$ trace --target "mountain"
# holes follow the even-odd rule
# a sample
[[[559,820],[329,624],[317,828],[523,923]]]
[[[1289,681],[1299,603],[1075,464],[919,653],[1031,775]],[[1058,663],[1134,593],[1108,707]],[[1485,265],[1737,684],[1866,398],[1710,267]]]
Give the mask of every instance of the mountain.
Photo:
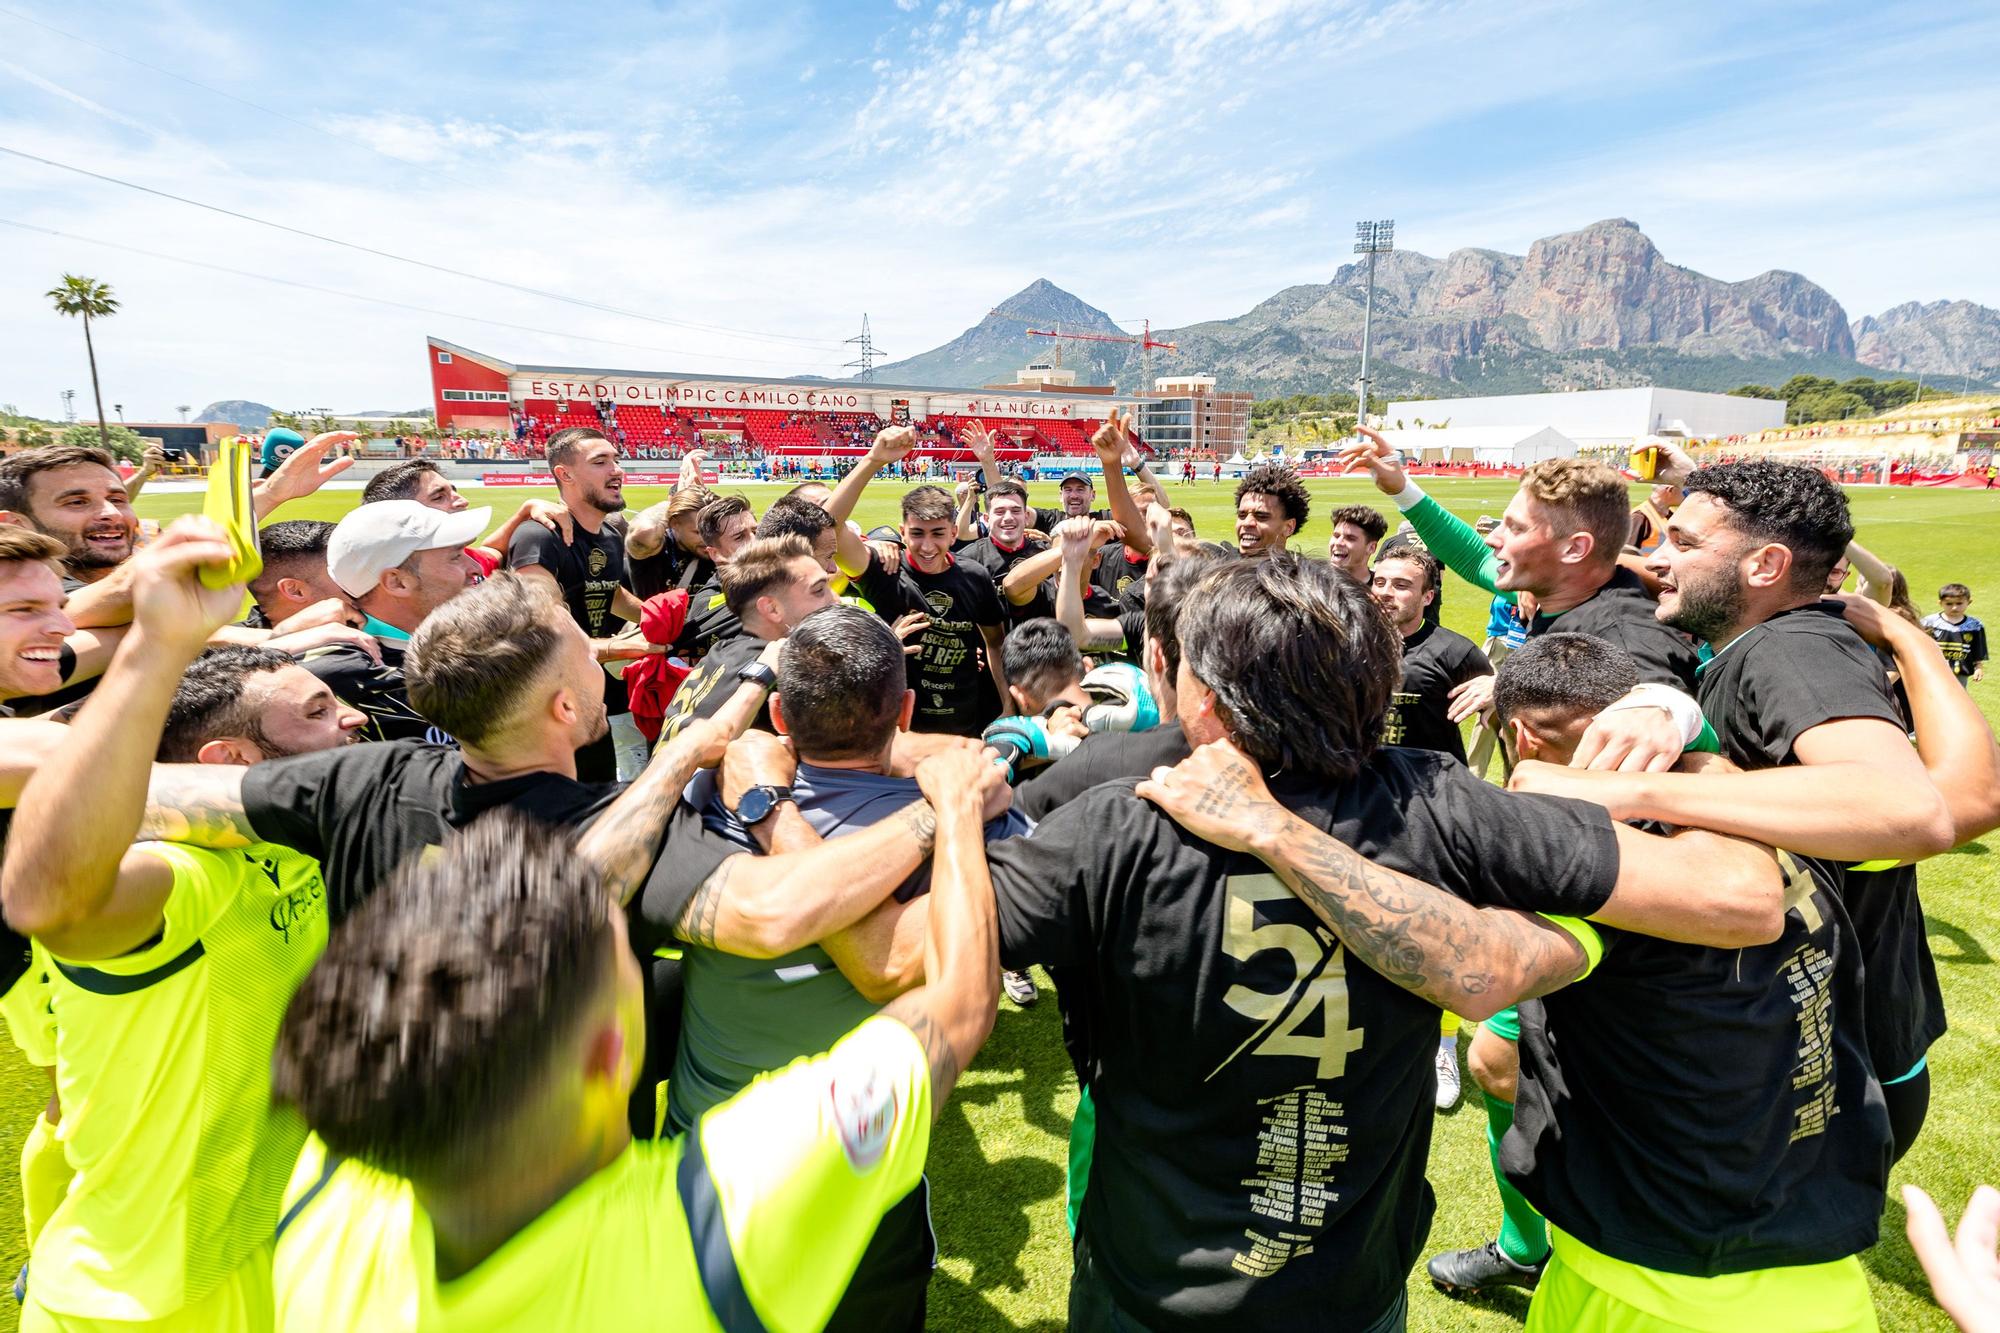
[[[267,426],[274,409],[268,405],[246,400],[222,400],[205,405],[193,420],[205,422],[228,422],[248,430],[262,430]]]
[[[1023,365],[1053,357],[1055,340],[1028,337],[1029,328],[1123,335],[1123,331],[1104,313],[1044,279],[1039,279],[995,307],[985,318],[949,342],[920,355],[877,367],[876,379],[889,383],[965,387],[1012,381]],[[1124,364],[1124,346],[1064,340],[1061,344],[1064,366],[1076,370],[1079,383],[1106,384],[1114,366]]]
[[[1730,283],[1669,262],[1635,222],[1618,217],[1532,243],[1525,256],[1469,247],[1438,258],[1407,250],[1382,255],[1375,266],[1372,380],[1380,394],[1444,396],[1651,384],[1720,391],[1745,383],[1777,384],[1800,372],[1842,379],[1876,372],[1856,358],[1857,327],[1830,293],[1797,273],[1775,270]],[[1241,315],[1155,333],[1179,349],[1153,355],[1152,374],[1213,373],[1224,385],[1268,396],[1348,388],[1358,373],[1367,272],[1362,264],[1344,264],[1327,283],[1288,287]],[[1035,349],[1012,322],[990,317],[949,344],[880,372],[893,381],[967,385],[1009,378]],[[1042,280],[1001,306],[1040,321],[1109,331],[1101,312]],[[1069,343],[1065,355],[1085,379],[1101,364],[1108,380],[1127,390],[1140,388],[1145,369],[1137,347]]]
[[[1876,316],[1865,316],[1852,327],[1859,360],[1868,365],[1901,372],[2000,380],[2000,310],[1960,300],[1901,304]]]

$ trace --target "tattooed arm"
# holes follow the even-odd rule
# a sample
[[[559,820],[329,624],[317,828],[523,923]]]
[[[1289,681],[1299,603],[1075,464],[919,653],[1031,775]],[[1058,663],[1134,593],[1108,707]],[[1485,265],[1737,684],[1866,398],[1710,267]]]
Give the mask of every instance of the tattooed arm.
[[[980,768],[992,769],[989,760],[959,750],[939,755],[919,767],[917,780],[937,811],[937,850],[933,871],[925,951],[927,984],[891,1002],[882,1012],[906,1024],[926,1050],[931,1076],[933,1120],[941,1116],[946,1099],[992,1028],[997,1007],[999,984],[998,930],[993,892],[984,854]]]
[[[725,728],[712,719],[694,719],[653,755],[642,774],[596,819],[577,844],[578,852],[597,863],[603,871],[606,889],[623,905],[646,878],[660,852],[670,816],[678,807],[685,787],[697,769],[719,762],[729,738]],[[761,695],[761,688],[749,683],[743,689]]]
[[[728,857],[697,888],[671,924],[675,934],[690,943],[750,958],[776,958],[856,923],[903,883],[931,853],[938,824],[928,805],[918,802],[866,829],[822,843],[790,806],[783,806],[770,822],[784,820],[770,856],[739,854]]]
[[[218,849],[239,848],[257,840],[248,818],[243,797],[244,769],[233,765],[163,764],[154,766],[137,835],[138,840],[170,841]]]
[[[1136,789],[1189,831],[1217,845],[1258,856],[1365,963],[1389,981],[1465,1018],[1483,1019],[1517,1001],[1548,993],[1581,977],[1589,964],[1582,945],[1564,930],[1533,914],[1479,907],[1432,886],[1376,865],[1285,809],[1270,794],[1254,763],[1228,740],[1201,746],[1177,767],[1159,769]]]

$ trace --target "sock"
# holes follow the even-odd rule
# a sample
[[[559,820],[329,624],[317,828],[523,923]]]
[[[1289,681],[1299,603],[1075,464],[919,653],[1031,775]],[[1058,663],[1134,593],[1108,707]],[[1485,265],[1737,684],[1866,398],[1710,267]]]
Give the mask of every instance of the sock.
[[[21,1161],[21,1180],[26,1242],[30,1250],[43,1227],[65,1195],[73,1173],[65,1157],[54,1126],[41,1114],[37,1114],[34,1124],[24,1139]]]
[[[1498,1241],[1502,1253],[1518,1264],[1529,1266],[1540,1262],[1549,1252],[1546,1222],[1530,1202],[1504,1177],[1498,1161],[1499,1145],[1512,1122],[1514,1109],[1512,1104],[1482,1093],[1487,1115],[1487,1139],[1493,1174],[1502,1204],[1503,1216]]]

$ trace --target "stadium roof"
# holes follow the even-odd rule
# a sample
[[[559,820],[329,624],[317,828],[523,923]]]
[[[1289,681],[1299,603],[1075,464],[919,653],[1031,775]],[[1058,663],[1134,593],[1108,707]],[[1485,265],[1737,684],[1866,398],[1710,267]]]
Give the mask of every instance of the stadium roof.
[[[916,394],[994,394],[1019,393],[1041,399],[1071,400],[1100,406],[1125,398],[1138,399],[1138,394],[1106,395],[1045,390],[1033,385],[1007,386],[998,390],[980,385],[904,385],[872,380],[834,380],[819,376],[765,377],[716,372],[694,372],[515,363],[484,353],[473,351],[433,336],[428,339],[433,347],[473,360],[505,374],[571,379],[599,378],[652,379],[667,381],[715,381],[770,386],[813,386],[843,390]]]

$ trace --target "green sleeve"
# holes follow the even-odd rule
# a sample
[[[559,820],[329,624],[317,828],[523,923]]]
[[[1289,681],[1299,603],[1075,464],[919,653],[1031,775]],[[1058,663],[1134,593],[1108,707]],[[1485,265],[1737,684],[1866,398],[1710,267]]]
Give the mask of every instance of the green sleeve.
[[[1687,752],[1710,753],[1720,753],[1719,738],[1706,718],[1704,717],[1700,733],[1694,741],[1686,747]]]
[[[1515,593],[1496,588],[1496,558],[1476,529],[1450,513],[1432,497],[1425,495],[1404,514],[1425,544],[1446,568],[1487,591],[1496,594],[1511,603],[1515,601]]]

